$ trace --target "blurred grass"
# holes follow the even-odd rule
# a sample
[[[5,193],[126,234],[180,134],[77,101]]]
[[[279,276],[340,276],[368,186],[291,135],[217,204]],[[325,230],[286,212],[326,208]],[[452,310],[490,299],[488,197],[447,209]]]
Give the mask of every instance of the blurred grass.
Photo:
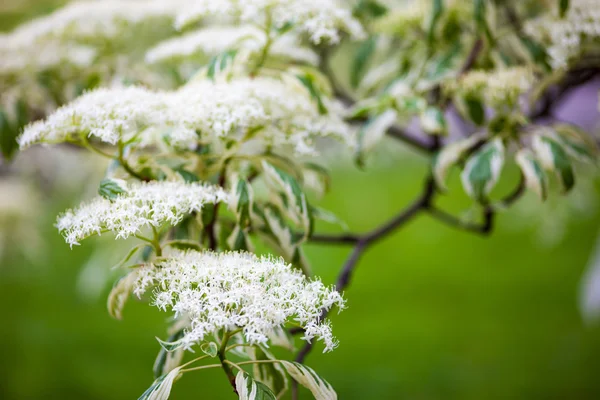
[[[512,226],[528,217],[512,210],[499,216],[496,232],[489,238],[481,238],[440,225],[426,216],[421,216],[364,254],[347,294],[349,309],[333,317],[334,331],[342,343],[336,351],[324,355],[316,350],[306,361],[334,385],[342,399],[600,399],[600,329],[583,325],[577,309],[579,279],[597,235],[598,216],[572,222],[560,247],[543,248],[536,245],[537,232],[531,229],[517,230]],[[153,336],[164,336],[166,314],[133,299],[126,307],[124,321],[111,320],[104,307],[110,283],[99,298],[85,298],[76,289],[81,268],[95,252],[95,248],[108,248],[113,242],[108,238],[89,240],[86,245],[70,250],[52,226],[56,214],[78,202],[72,198],[48,199],[46,220],[40,222],[50,246],[39,266],[14,255],[0,267],[0,310],[3,316],[0,328],[0,399],[136,399],[152,381],[151,366],[159,347]],[[324,200],[322,206],[335,211],[353,230],[364,231],[389,218],[418,194],[426,167],[425,160],[401,155],[397,161],[381,163],[364,173],[344,164],[333,170],[333,190]],[[187,375],[175,385],[172,399],[229,399],[233,397],[221,370],[206,370]],[[307,250],[315,271],[327,282],[332,282],[350,249],[309,245]],[[50,8],[1,8],[0,27],[6,29],[31,16],[47,12]],[[458,211],[466,204],[455,179],[445,205]],[[106,268],[120,255],[107,250]]]

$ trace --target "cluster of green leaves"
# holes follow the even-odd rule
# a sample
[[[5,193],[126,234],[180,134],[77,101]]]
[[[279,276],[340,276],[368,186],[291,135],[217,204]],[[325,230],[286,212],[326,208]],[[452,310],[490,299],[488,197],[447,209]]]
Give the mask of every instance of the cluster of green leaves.
[[[410,2],[404,7],[390,10],[375,0],[360,1],[355,12],[371,30],[372,34],[353,51],[354,59],[351,64],[348,96],[358,99],[350,117],[365,121],[359,133],[356,161],[364,166],[366,155],[383,137],[390,128],[404,129],[413,119],[418,118],[422,132],[429,135],[448,135],[447,108],[451,103],[471,132],[466,138],[442,140],[442,147],[433,158],[432,172],[440,189],[446,190],[446,178],[452,166],[460,166],[463,186],[468,195],[479,203],[488,204],[490,193],[495,186],[506,163],[513,158],[521,170],[523,185],[535,191],[542,200],[546,198],[552,175],[556,176],[565,193],[575,184],[575,163],[581,161],[594,164],[597,158],[597,147],[590,135],[573,126],[564,124],[541,127],[523,111],[522,105],[528,93],[532,110],[544,91],[564,75],[564,71],[551,71],[544,45],[526,34],[521,27],[525,21],[553,11],[530,2],[494,1],[444,1]],[[558,1],[552,4],[563,17],[569,9],[569,1]],[[510,72],[503,77],[514,81],[500,82],[504,70]],[[532,87],[519,87],[519,78],[525,84],[530,82]],[[488,84],[495,80],[493,89]]]

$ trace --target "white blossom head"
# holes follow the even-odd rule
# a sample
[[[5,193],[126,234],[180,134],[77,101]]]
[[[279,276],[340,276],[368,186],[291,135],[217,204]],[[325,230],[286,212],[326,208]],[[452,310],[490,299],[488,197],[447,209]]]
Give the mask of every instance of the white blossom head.
[[[281,28],[291,23],[298,32],[306,32],[314,43],[319,43],[324,40],[336,43],[339,39],[339,31],[344,31],[355,37],[362,37],[364,32],[359,22],[353,18],[350,10],[345,7],[341,1],[335,0],[198,0],[177,16],[176,25],[181,28],[193,23],[207,16],[219,16],[248,23],[255,23],[264,24],[268,19],[274,27]]]
[[[334,349],[338,343],[332,335],[330,323],[321,319],[322,310],[337,306],[342,310],[345,306],[345,301],[337,291],[327,287],[319,280],[309,280],[298,270],[294,269],[282,259],[270,257],[261,257],[245,252],[234,252],[222,253],[189,251],[179,252],[159,263],[147,265],[139,269],[133,291],[138,297],[152,289],[153,304],[163,311],[171,310],[177,316],[185,316],[190,322],[182,340],[185,347],[189,348],[220,329],[231,331],[242,328],[245,339],[251,344],[266,344],[274,332],[289,322],[302,326],[306,330],[303,339],[309,341],[315,338],[324,342],[326,352]]]
[[[119,182],[121,192],[111,199],[100,197],[73,210],[69,210],[59,216],[56,225],[68,244],[77,245],[79,241],[92,235],[110,231],[116,233],[117,238],[125,238],[138,233],[144,228],[151,227],[160,227],[166,224],[175,225],[181,221],[185,216],[193,212],[200,212],[206,203],[228,202],[228,194],[221,188],[205,184],[162,181],[158,182],[140,183],[128,185],[124,182]]]
[[[71,103],[61,108],[44,120],[28,125],[18,139],[21,149],[37,143],[54,143],[79,140],[84,135],[96,138],[105,143],[112,144],[135,141],[141,146],[152,144],[158,130],[163,132],[169,143],[176,147],[189,148],[200,142],[206,144],[215,144],[217,149],[225,142],[238,142],[241,146],[251,138],[261,146],[286,146],[298,154],[312,154],[316,152],[313,141],[318,137],[331,136],[350,143],[352,135],[351,129],[341,118],[341,113],[335,112],[335,104],[330,104],[331,113],[322,114],[306,88],[295,78],[286,80],[262,77],[213,82],[207,79],[192,82],[179,90],[171,92],[155,92],[139,87],[99,89],[81,96]]]

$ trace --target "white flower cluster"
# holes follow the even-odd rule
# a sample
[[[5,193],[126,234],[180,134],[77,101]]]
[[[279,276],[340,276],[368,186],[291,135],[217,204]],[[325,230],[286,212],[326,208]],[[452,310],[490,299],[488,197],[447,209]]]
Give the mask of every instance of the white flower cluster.
[[[265,33],[256,27],[251,25],[242,26],[211,26],[191,32],[179,37],[172,38],[160,43],[146,53],[146,62],[153,63],[184,60],[197,55],[215,55],[232,48],[242,48],[247,51],[254,53],[261,51],[265,45],[266,41]],[[291,34],[287,34],[277,38],[268,51],[271,56],[314,64],[318,64],[318,57],[311,49],[301,46],[297,37]]]
[[[243,140],[248,132],[255,132],[254,141],[259,140],[262,145],[292,145],[298,153],[305,154],[315,152],[311,141],[316,137],[331,135],[350,142],[352,136],[349,126],[334,112],[322,116],[306,89],[295,78],[284,81],[272,78],[258,77],[253,79],[241,78],[228,82],[204,80],[195,81],[176,91],[170,92],[156,92],[136,87],[95,90],[86,94],[58,110],[46,119],[27,126],[18,141],[22,148],[38,143],[54,143],[76,139],[81,134],[93,136],[106,143],[115,144],[120,140],[124,142],[135,139],[149,145],[156,129],[163,129],[173,146],[190,147],[199,140],[204,143],[216,143],[220,141]]]
[[[332,335],[330,324],[320,320],[322,309],[329,309],[336,305],[342,310],[345,306],[345,301],[337,291],[327,287],[319,280],[308,280],[300,271],[295,270],[282,259],[267,257],[258,257],[252,253],[238,252],[221,253],[188,251],[177,253],[160,264],[144,266],[138,270],[134,293],[140,296],[153,287],[153,304],[161,309],[174,311],[176,316],[186,316],[191,321],[182,342],[187,349],[220,329],[234,330],[242,327],[244,336],[250,344],[266,344],[270,335],[287,322],[295,322],[305,328],[304,340],[311,341],[314,337],[324,342],[326,352],[334,349],[337,343]]]
[[[139,232],[144,227],[159,227],[167,223],[174,225],[181,221],[186,215],[195,212],[199,212],[206,203],[228,202],[229,198],[227,193],[219,187],[197,183],[169,182],[154,182],[133,184],[129,187],[123,182],[124,193],[120,194],[114,199],[110,200],[100,197],[74,210],[69,210],[59,216],[56,225],[68,244],[72,245],[78,245],[80,240],[95,234],[111,231],[117,234],[116,238],[126,238]]]
[[[185,0],[89,0],[70,3],[47,16],[41,17],[21,25],[11,33],[2,38],[16,47],[28,46],[40,41],[60,39],[67,39],[71,41],[97,40],[105,38],[114,38],[120,34],[124,26],[136,24],[156,18],[165,18],[172,19],[179,8],[189,2]]]
[[[554,68],[564,68],[574,58],[580,55],[582,48],[588,45],[600,45],[600,8],[597,0],[572,0],[567,15],[563,18],[545,16],[532,21],[525,25],[525,31],[530,35],[550,44],[547,50],[551,58],[551,63]]]
[[[452,91],[462,95],[473,95],[477,97],[482,98],[492,107],[499,108],[507,104],[515,104],[518,100],[519,96],[530,90],[534,81],[534,76],[531,69],[524,67],[514,67],[493,71],[484,71],[474,70],[464,75],[460,80],[449,82],[447,88]]]
[[[179,14],[176,22],[177,26],[182,27],[193,23],[207,16],[214,15],[250,23],[260,23],[265,24],[268,20],[277,28],[283,27],[287,24],[293,24],[296,29],[308,33],[313,43],[319,43],[324,40],[335,42],[339,40],[339,30],[345,31],[354,37],[362,37],[364,33],[360,23],[352,17],[351,13],[339,0],[196,0],[191,6],[186,7],[185,11]]]

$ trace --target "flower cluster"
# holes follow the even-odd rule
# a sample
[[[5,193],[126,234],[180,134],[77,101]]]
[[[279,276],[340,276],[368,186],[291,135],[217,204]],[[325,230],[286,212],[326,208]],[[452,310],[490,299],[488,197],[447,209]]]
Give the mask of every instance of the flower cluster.
[[[242,48],[249,53],[256,53],[263,50],[267,39],[264,32],[252,25],[242,26],[212,26],[197,30],[178,37],[172,38],[160,43],[146,53],[146,61],[150,63],[159,63],[185,61],[199,55],[212,56],[233,48]],[[300,46],[298,37],[292,34],[287,34],[276,38],[269,50],[270,57],[276,57],[313,64],[318,64],[318,57],[310,48]]]
[[[69,245],[78,245],[80,240],[95,234],[111,231],[117,234],[117,238],[126,238],[139,232],[144,227],[160,227],[167,223],[174,225],[181,221],[188,214],[200,211],[206,203],[228,202],[228,194],[220,188],[206,184],[174,182],[154,182],[133,184],[129,186],[123,182],[121,186],[122,193],[111,200],[100,197],[74,210],[68,210],[58,218],[57,227]]]
[[[209,335],[220,329],[234,330],[242,327],[244,336],[250,344],[266,344],[270,335],[277,329],[289,322],[294,322],[305,328],[304,340],[311,341],[314,337],[324,342],[326,352],[334,349],[337,343],[333,337],[330,325],[326,322],[321,321],[321,311],[335,306],[343,310],[345,303],[341,295],[318,280],[309,280],[299,271],[294,269],[282,260],[269,257],[259,257],[251,253],[239,252],[219,253],[190,251],[177,253],[172,257],[153,265],[148,265],[138,269],[134,292],[139,297],[153,287],[153,304],[163,310],[173,310],[177,316],[186,316],[191,321],[182,340],[186,348],[205,339]]]
[[[14,46],[23,47],[42,41],[65,39],[71,41],[95,41],[117,37],[126,25],[133,25],[157,18],[165,18],[172,20],[179,7],[185,4],[185,0],[152,0],[148,1],[128,0],[92,0],[71,3],[48,15],[31,21],[22,25],[4,38]]]
[[[550,16],[544,16],[532,21],[525,25],[525,31],[532,36],[549,43],[548,52],[551,58],[551,63],[554,68],[563,68],[567,66],[569,62],[581,54],[585,46],[591,44],[600,42],[600,9],[596,0],[572,0],[569,10],[565,18],[558,18]]]
[[[456,93],[464,97],[472,97],[485,99],[486,103],[495,108],[500,108],[506,105],[515,105],[518,100],[519,96],[530,90],[534,81],[534,76],[532,70],[526,67],[514,67],[501,70],[493,71],[484,71],[476,70],[465,74],[462,78],[457,81],[449,81],[445,88],[451,92]]]
[[[312,140],[316,137],[330,135],[349,141],[351,137],[350,128],[334,113],[322,115],[306,89],[295,79],[282,80],[262,77],[253,79],[245,78],[227,82],[204,80],[195,81],[176,91],[170,92],[154,92],[147,89],[134,87],[96,90],[83,95],[73,102],[61,108],[45,120],[30,124],[19,138],[19,143],[22,148],[38,143],[54,143],[76,139],[81,135],[89,135],[109,144],[138,140],[142,143],[151,143],[150,137],[155,137],[155,129],[163,129],[172,145],[190,148],[195,142],[212,143],[222,140],[244,140],[252,131],[262,140],[262,144],[275,145],[291,144],[298,153],[313,153]]]
[[[274,28],[282,28],[289,24],[293,24],[298,30],[308,33],[312,41],[317,44],[324,40],[335,42],[339,40],[339,30],[345,31],[355,37],[362,37],[364,33],[359,22],[353,18],[351,12],[337,0],[243,0],[197,0],[183,12],[178,15],[176,24],[181,27],[191,24],[207,16],[220,16],[226,18],[238,20],[249,23],[261,23],[267,25],[271,24]]]

